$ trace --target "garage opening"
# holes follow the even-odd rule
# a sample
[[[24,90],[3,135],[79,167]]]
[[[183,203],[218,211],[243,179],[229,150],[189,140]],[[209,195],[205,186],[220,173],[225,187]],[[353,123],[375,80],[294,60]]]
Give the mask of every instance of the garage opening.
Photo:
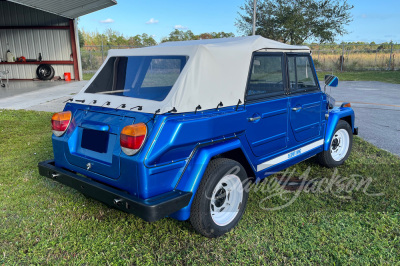
[[[69,1],[61,0],[12,0],[8,1],[0,0],[0,77],[3,84],[7,84],[7,78],[14,81],[39,80],[81,80],[82,76],[79,45],[76,21],[78,17],[116,4],[115,0],[73,0]]]

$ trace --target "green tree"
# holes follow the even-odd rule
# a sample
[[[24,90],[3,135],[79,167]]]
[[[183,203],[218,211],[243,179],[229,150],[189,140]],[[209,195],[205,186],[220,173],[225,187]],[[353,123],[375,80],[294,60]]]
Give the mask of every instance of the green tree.
[[[199,35],[199,39],[203,39],[201,40],[208,39],[213,39],[213,36],[209,33],[203,33]]]
[[[107,41],[107,45],[127,45],[127,41],[125,37],[119,32],[110,28],[105,30],[105,33]]]
[[[157,45],[157,43],[152,36],[149,35],[145,33],[143,33],[141,37],[143,47],[144,46],[152,46]]]
[[[202,33],[198,35],[196,35],[191,31],[190,30],[184,31],[176,29],[170,33],[168,37],[164,38],[163,38],[161,42],[178,41],[198,40],[203,39],[208,39],[223,38],[234,37],[236,36],[232,33],[218,32],[206,33]]]
[[[223,32],[213,32],[211,34],[213,39],[214,38],[226,38],[235,37],[235,35],[231,32],[227,33]]]
[[[131,37],[128,39],[128,45],[132,46],[136,46],[139,47],[143,46],[142,39],[140,35],[136,35]]]
[[[329,42],[333,42],[337,35],[342,35],[347,33],[345,26],[349,24],[352,20],[350,10],[354,7],[346,2],[348,0],[259,0],[257,4],[256,27],[256,34],[272,39],[294,44],[301,44],[308,40],[316,41],[320,43]],[[239,16],[236,21],[236,25],[239,31],[246,35],[250,35],[252,31],[253,9],[253,0],[246,0],[247,2],[240,9]]]
[[[78,30],[78,31],[79,47],[82,48],[85,44],[85,40],[81,30]]]
[[[163,38],[162,42],[175,41],[183,41],[194,40],[195,38],[195,36],[191,30],[184,31],[176,29],[170,33],[168,37],[164,38]]]

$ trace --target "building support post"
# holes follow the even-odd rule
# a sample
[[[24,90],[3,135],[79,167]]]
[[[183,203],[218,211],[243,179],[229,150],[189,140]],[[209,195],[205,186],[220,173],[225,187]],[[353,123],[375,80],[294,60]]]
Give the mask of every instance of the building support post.
[[[75,29],[74,20],[72,19],[70,20],[69,21],[69,26],[70,36],[72,51],[73,60],[74,72],[74,77],[76,81],[80,80],[79,69],[78,62],[78,58],[77,45],[75,35]]]

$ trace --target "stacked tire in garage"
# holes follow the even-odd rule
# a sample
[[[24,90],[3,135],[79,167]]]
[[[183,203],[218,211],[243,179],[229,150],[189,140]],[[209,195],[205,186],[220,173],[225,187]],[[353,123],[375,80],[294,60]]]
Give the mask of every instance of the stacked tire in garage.
[[[51,65],[47,64],[40,64],[36,70],[37,77],[41,80],[51,80],[54,76],[55,75],[55,71],[53,67]]]

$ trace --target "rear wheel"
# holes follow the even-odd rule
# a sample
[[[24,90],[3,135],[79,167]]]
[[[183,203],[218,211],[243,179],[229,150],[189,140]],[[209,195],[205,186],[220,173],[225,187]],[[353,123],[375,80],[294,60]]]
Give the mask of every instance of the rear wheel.
[[[323,165],[331,168],[336,167],[344,163],[344,162],[349,156],[352,148],[353,136],[351,126],[347,122],[343,120],[339,120],[332,138],[330,145],[329,150],[321,152],[317,157],[319,162]]]
[[[191,223],[197,232],[207,237],[218,237],[228,232],[238,224],[245,210],[248,198],[248,191],[244,190],[244,185],[247,180],[247,175],[242,165],[233,160],[224,158],[219,158],[213,160],[209,163],[194,199],[191,209],[191,215],[190,219]]]

